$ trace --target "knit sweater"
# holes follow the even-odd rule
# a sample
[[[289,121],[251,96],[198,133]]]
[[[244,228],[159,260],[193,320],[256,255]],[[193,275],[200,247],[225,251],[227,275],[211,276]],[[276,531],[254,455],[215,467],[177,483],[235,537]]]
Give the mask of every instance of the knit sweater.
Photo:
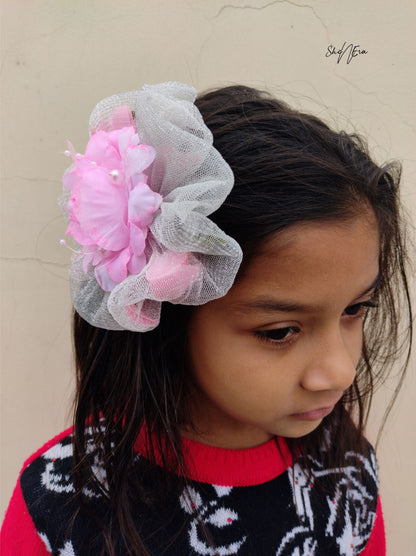
[[[385,556],[384,524],[378,494],[377,467],[373,449],[366,456],[350,452],[345,455],[345,465],[341,468],[327,468],[324,459],[294,462],[283,439],[274,439],[261,446],[240,450],[215,448],[184,439],[184,450],[189,482],[177,496],[169,495],[156,511],[138,502],[134,512],[137,526],[150,554],[171,556],[202,555],[276,556]],[[95,520],[82,512],[77,512],[72,479],[72,431],[68,430],[52,440],[27,460],[20,475],[4,520],[1,535],[1,556],[34,555],[78,556],[98,554],[102,536]],[[163,472],[162,468],[145,458],[144,436],[140,436],[136,445],[138,476],[148,477]],[[105,483],[105,475],[90,437],[90,452],[96,475]],[[314,480],[330,476],[331,491],[314,488]],[[99,495],[86,489],[85,493],[98,511],[103,505]],[[203,528],[208,529],[212,539],[210,546],[204,536]],[[126,554],[120,544],[116,554]],[[306,466],[313,472],[307,475]]]

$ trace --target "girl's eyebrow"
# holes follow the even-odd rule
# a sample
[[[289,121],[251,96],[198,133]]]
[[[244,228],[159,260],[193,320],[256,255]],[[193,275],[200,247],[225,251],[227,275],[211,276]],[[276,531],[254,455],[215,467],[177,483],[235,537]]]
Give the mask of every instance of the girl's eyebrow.
[[[286,301],[280,301],[274,298],[264,297],[258,297],[247,303],[240,303],[232,305],[231,309],[238,313],[246,313],[253,309],[265,312],[305,312],[303,313],[313,312],[320,308],[315,305]],[[376,289],[380,281],[380,276],[379,274],[369,287],[364,290],[361,294],[356,297],[357,300],[363,297]]]

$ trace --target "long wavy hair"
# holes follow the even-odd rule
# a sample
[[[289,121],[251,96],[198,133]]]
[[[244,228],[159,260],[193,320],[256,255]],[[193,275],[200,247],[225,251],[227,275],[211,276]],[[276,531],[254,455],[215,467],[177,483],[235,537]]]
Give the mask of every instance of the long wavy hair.
[[[325,443],[331,447],[330,455],[332,466],[341,466],[346,450],[364,450],[363,433],[375,388],[386,379],[394,363],[401,360],[396,389],[400,387],[410,354],[412,319],[406,272],[405,240],[399,201],[400,165],[394,162],[380,167],[370,158],[366,144],[358,135],[333,131],[318,118],[295,110],[264,92],[243,86],[233,86],[210,91],[198,97],[196,104],[213,135],[215,146],[233,169],[236,184],[224,203],[210,218],[239,243],[243,251],[242,273],[260,242],[269,236],[300,222],[349,220],[371,207],[376,217],[380,235],[380,282],[376,291],[378,310],[364,319],[364,339],[362,355],[354,382],[333,411],[314,432],[300,439],[287,441],[295,459],[301,454],[316,455]],[[164,488],[175,488],[169,483],[156,483],[151,490],[142,488],[134,472],[136,437],[144,423],[151,425],[153,434],[150,440],[149,459],[160,453],[166,467],[186,482],[180,432],[183,426],[192,427],[190,412],[191,388],[187,363],[187,330],[192,308],[165,303],[162,307],[160,325],[148,333],[118,332],[95,328],[74,313],[74,340],[77,377],[77,388],[74,413],[74,477],[79,507],[91,512],[83,492],[86,486],[104,494],[108,518],[102,525],[106,554],[116,554],[116,532],[123,540],[127,554],[148,555],[133,518],[133,499],[139,499],[150,505],[162,503]],[[86,427],[92,432],[106,472],[107,482],[104,486],[94,473],[88,455]]]

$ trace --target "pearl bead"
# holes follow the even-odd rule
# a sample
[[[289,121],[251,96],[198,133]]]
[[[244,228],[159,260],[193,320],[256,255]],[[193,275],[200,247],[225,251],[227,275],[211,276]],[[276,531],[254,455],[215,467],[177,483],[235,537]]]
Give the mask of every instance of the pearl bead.
[[[119,181],[120,174],[118,170],[115,169],[110,172],[110,175],[111,179],[114,183],[118,183]]]

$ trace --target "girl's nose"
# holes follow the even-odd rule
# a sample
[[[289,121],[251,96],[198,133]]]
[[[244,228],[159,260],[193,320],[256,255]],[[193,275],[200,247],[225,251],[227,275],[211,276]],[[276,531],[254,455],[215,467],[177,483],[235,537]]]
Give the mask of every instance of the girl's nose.
[[[312,349],[311,357],[302,376],[301,384],[304,389],[311,391],[322,391],[326,390],[343,391],[347,389],[352,383],[356,374],[356,367],[361,349],[361,340],[358,346],[347,344],[338,330],[329,334],[315,345]],[[358,354],[354,353],[358,350]]]

